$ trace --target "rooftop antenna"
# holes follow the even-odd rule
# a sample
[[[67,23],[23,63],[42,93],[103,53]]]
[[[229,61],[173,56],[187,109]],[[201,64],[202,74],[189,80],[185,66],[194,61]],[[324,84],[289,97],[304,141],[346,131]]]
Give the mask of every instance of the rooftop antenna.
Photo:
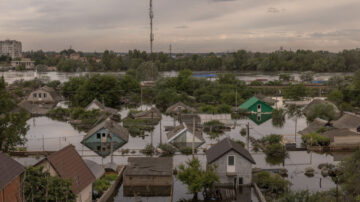
[[[153,18],[154,16],[153,11],[153,7],[152,0],[150,0],[150,7],[149,11],[150,23],[150,52],[152,56],[153,50],[153,43],[154,39],[153,30]]]

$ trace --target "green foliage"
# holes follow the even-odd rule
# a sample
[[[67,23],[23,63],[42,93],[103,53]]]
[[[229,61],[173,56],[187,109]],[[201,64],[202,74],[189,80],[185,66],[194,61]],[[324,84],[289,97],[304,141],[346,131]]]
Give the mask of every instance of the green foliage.
[[[67,59],[62,59],[57,65],[57,70],[63,72],[70,72],[85,71],[85,63],[81,62],[82,61]]]
[[[360,182],[360,168],[359,170],[360,162],[360,151],[359,149],[339,164],[339,170],[341,171],[342,175],[339,176],[339,181],[341,184],[341,186],[346,195],[354,196],[359,196],[360,194],[359,184]]]
[[[288,191],[288,190],[290,183],[289,181],[285,180],[279,175],[270,173],[270,172],[263,171],[258,173],[254,176],[254,181],[259,187],[260,188],[265,190],[265,193],[266,199],[270,201],[278,198]]]
[[[290,84],[289,86],[283,89],[283,97],[286,99],[299,100],[307,95],[306,89],[305,85],[301,84]]]
[[[184,147],[180,147],[180,149],[179,149],[181,154],[187,155],[191,155],[192,153],[192,148],[190,147],[182,146]]]
[[[101,179],[97,179],[94,183],[94,190],[98,192],[101,196],[105,190],[106,191],[111,185],[109,181],[103,178]]]
[[[274,134],[272,134],[263,138],[268,144],[277,144],[281,143],[282,139],[282,136],[280,135]]]
[[[272,114],[272,122],[273,126],[281,128],[284,126],[285,122],[285,111],[281,108],[277,109],[273,109]]]
[[[279,199],[277,200],[280,202],[318,202],[322,201],[335,202],[336,200],[336,192],[329,190],[331,191],[319,192],[312,193],[308,190],[304,191],[296,192],[287,192]]]
[[[166,157],[170,157],[174,155],[176,151],[176,149],[170,144],[161,144],[158,146],[162,151],[161,156]]]
[[[128,129],[131,136],[135,137],[144,135],[145,131],[150,131],[154,130],[154,125],[158,124],[157,123],[157,120],[156,122],[151,120],[142,119],[138,119],[126,118],[123,121],[123,126]]]
[[[220,136],[224,134],[225,126],[223,123],[217,120],[213,120],[205,123],[204,122],[203,129],[207,134],[209,134],[212,139],[218,138]]]
[[[147,144],[144,149],[143,148],[140,152],[143,154],[147,156],[153,156],[155,153],[155,147],[153,145],[149,144]]]
[[[280,73],[279,78],[280,81],[284,81],[289,82],[291,80],[291,76],[288,74],[283,73],[285,74],[281,74]]]
[[[310,107],[308,112],[306,114],[307,119],[310,121],[312,121],[316,119],[317,118],[319,118],[330,121],[335,119],[336,117],[335,109],[334,109],[333,105],[326,103],[318,103],[320,104],[315,104]]]
[[[314,77],[314,73],[310,71],[305,72],[301,73],[300,78],[303,82],[310,82],[312,81]]]
[[[240,131],[241,136],[244,136],[242,137],[246,136],[247,133],[246,128],[242,128]]]
[[[26,173],[24,179],[24,191],[25,201],[37,201],[42,202],[49,201],[53,202],[58,201],[67,201],[69,202],[76,201],[76,195],[72,191],[72,181],[70,180],[63,179],[57,176],[53,177],[47,172],[43,170],[43,167],[38,168],[32,167],[26,168]],[[48,196],[48,198],[45,197]]]
[[[320,135],[317,133],[310,133],[302,136],[302,140],[305,145],[316,146],[328,146],[330,143],[330,141],[329,137],[327,137]]]
[[[202,170],[201,164],[197,158],[193,158],[193,159],[187,161],[185,166],[183,163],[179,166],[179,170],[176,176],[180,181],[187,185],[188,191],[194,194],[194,198],[192,199],[196,200],[197,198],[197,193],[204,189],[211,188],[212,188],[214,183],[219,181],[219,179],[215,172],[215,167],[211,166],[207,167],[206,171]]]
[[[336,105],[340,105],[343,101],[344,97],[341,91],[339,90],[333,90],[328,96],[328,100],[336,104]]]
[[[52,81],[51,81],[46,84],[47,86],[55,89],[56,88],[60,86],[61,82],[58,80],[54,80]]]

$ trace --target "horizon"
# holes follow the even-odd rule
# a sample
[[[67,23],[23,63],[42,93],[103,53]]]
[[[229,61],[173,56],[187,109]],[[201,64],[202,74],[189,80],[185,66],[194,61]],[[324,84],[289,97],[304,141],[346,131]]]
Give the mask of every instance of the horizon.
[[[154,32],[155,36],[154,47],[154,52],[169,52],[169,44],[172,44],[173,53],[210,53],[233,52],[239,50],[244,50],[254,52],[273,52],[282,47],[286,50],[299,50],[327,51],[335,53],[345,50],[358,48],[360,43],[360,26],[357,21],[360,16],[360,2],[355,0],[338,1],[334,0],[319,0],[315,2],[310,0],[275,0],[271,1],[233,0],[200,0],[195,2],[190,0],[174,1],[159,0],[154,2]],[[102,52],[107,49],[122,53],[135,49],[149,52],[149,32],[148,1],[136,1],[124,0],[120,2],[113,0],[100,3],[94,0],[79,0],[75,2],[68,0],[60,0],[53,2],[42,0],[19,0],[15,1],[5,0],[0,3],[0,40],[14,39],[22,42],[24,51],[38,50],[51,51],[61,51],[70,47],[83,52]]]

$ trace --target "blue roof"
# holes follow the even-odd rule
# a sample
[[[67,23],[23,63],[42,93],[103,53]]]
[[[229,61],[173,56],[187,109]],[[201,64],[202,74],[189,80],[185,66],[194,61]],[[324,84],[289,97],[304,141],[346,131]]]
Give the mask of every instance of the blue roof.
[[[193,74],[193,77],[198,78],[213,78],[218,76],[215,74]]]

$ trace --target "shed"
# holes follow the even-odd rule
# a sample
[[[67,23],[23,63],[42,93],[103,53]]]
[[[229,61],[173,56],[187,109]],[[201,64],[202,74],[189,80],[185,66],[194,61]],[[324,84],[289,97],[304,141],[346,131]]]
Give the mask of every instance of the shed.
[[[74,145],[68,145],[62,149],[50,155],[36,164],[37,167],[42,166],[44,167],[44,170],[49,172],[51,176],[58,176],[65,179],[69,179],[73,181],[72,186],[72,191],[77,197],[77,202],[85,201],[88,202],[92,201],[92,184],[95,180],[95,177],[84,161],[75,149]]]
[[[170,157],[161,157],[157,158],[153,157],[128,157],[128,165],[123,175],[124,196],[170,196],[173,184],[173,159]]]
[[[180,113],[180,112],[183,113],[196,113],[197,110],[196,109],[184,104],[183,102],[178,102],[174,104],[167,108],[166,113],[169,114],[174,114],[176,115]]]
[[[21,201],[21,175],[25,170],[25,169],[22,165],[5,154],[0,152],[0,201],[3,202],[16,202]]]
[[[246,110],[250,112],[257,113],[271,113],[273,109],[272,107],[263,101],[259,100],[258,98],[254,96],[245,102],[241,105],[238,107],[241,109]]]
[[[194,143],[195,148],[197,148],[203,144],[205,143],[205,141],[202,135],[202,131],[200,128],[196,128],[195,131],[195,136],[194,136],[192,128],[188,128],[186,124],[187,123],[182,123],[178,126],[177,126],[167,133],[168,142],[177,147],[177,148],[186,147],[192,147],[193,141]]]
[[[84,138],[81,143],[83,144],[96,153],[104,158],[121,147],[128,142],[129,137],[129,133],[127,129],[121,126],[111,119],[107,119],[102,122],[90,130],[89,130],[87,134]]]
[[[206,151],[207,165],[216,165],[216,171],[219,177],[220,182],[221,186],[224,185],[238,186],[239,185],[250,185],[252,181],[252,164],[256,164],[250,153],[242,146],[229,138],[225,138],[215,145]]]

